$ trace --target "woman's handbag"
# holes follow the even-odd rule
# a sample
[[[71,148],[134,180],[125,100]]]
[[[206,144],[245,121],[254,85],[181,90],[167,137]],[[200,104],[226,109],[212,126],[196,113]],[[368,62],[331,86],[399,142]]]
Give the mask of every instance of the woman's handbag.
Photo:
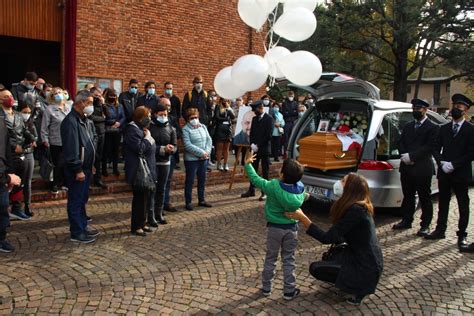
[[[322,258],[323,261],[337,261],[337,262],[341,261],[342,257],[344,256],[344,252],[348,246],[348,244],[346,243],[341,243],[339,244],[332,244],[327,251],[323,253]]]
[[[41,156],[39,173],[43,180],[48,181],[53,181],[53,174],[54,164],[53,166],[50,150],[49,148],[44,147],[44,155]]]
[[[151,191],[155,190],[155,183],[149,167],[147,162],[143,154],[140,154],[137,168],[135,176],[133,183],[133,187],[136,189],[141,190],[146,190]]]

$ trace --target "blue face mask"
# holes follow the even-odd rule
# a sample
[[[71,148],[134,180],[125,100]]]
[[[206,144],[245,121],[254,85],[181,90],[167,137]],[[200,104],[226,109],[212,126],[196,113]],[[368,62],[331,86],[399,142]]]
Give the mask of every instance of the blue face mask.
[[[298,115],[299,118],[303,117],[304,113],[305,112],[299,112]]]
[[[154,95],[155,93],[155,89],[153,88],[149,88],[147,91],[148,95]]]
[[[164,116],[158,116],[157,119],[158,122],[164,124],[168,122],[168,117]]]
[[[138,88],[134,88],[132,86],[129,90],[130,93],[135,94],[138,92]]]
[[[172,96],[173,92],[173,90],[171,89],[166,89],[165,92],[167,95]]]
[[[25,84],[25,87],[29,90],[33,90],[34,89],[34,85],[29,84]]]
[[[273,108],[274,113],[279,113],[279,108]]]
[[[55,98],[56,103],[61,103],[59,102],[63,101],[64,98],[62,94],[56,94],[58,95],[54,95],[54,100]]]

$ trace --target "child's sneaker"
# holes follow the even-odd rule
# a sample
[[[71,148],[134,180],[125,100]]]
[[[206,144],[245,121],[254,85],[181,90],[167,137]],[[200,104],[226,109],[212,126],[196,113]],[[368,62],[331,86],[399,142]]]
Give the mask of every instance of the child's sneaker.
[[[365,296],[352,296],[346,300],[347,303],[353,305],[358,306],[364,303]]]
[[[268,290],[261,289],[261,292],[263,296],[267,297],[271,295],[271,290],[267,291]]]
[[[283,298],[286,300],[292,300],[297,297],[300,293],[300,289],[297,289],[297,288],[291,293],[284,293]]]

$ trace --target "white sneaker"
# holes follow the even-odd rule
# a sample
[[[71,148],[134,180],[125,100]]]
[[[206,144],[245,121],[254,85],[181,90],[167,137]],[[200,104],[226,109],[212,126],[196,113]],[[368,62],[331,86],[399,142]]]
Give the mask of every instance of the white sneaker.
[[[224,171],[229,171],[229,167],[227,163],[225,163],[224,166]]]
[[[217,168],[219,171],[223,171],[224,169],[224,168],[223,164],[219,163],[218,164]]]

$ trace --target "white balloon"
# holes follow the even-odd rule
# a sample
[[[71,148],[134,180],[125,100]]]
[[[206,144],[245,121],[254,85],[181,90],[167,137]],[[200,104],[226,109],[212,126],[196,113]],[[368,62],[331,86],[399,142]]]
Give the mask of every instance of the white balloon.
[[[284,12],[285,12],[294,8],[301,7],[305,8],[311,11],[312,12],[314,12],[318,2],[317,0],[292,0],[290,1],[285,1],[284,4]]]
[[[236,60],[232,67],[231,76],[234,83],[243,90],[248,91],[252,91],[257,89],[261,87],[265,82],[268,77],[268,73],[269,67],[267,63],[264,58],[258,55],[252,54],[248,54],[250,55],[245,55]]]
[[[284,75],[281,71],[278,66],[278,62],[284,57],[290,55],[291,53],[287,48],[280,46],[276,46],[269,50],[268,50],[264,57],[264,58],[267,62],[269,66],[269,75],[275,78],[279,78],[284,77]]]
[[[232,66],[228,66],[220,70],[217,74],[214,80],[214,88],[218,95],[224,98],[228,99],[232,99],[237,98],[245,94],[246,91],[243,90],[233,83],[231,75]]]
[[[255,0],[256,2],[265,13],[267,15],[274,10],[277,5],[279,1],[280,0]]]
[[[267,19],[268,13],[265,13],[262,9],[257,3],[256,0],[239,0],[238,5],[238,13],[241,19],[248,25],[256,30],[260,30],[265,23]]]
[[[281,59],[278,64],[279,68],[288,80],[297,85],[304,86],[308,86],[313,84],[318,81],[322,73],[322,66],[320,61],[317,56],[307,51],[296,51]]]
[[[308,39],[315,32],[317,24],[316,18],[313,12],[305,8],[299,7],[287,11],[283,13],[273,26],[273,30],[279,35],[284,38],[291,41],[296,42],[302,41]]]

